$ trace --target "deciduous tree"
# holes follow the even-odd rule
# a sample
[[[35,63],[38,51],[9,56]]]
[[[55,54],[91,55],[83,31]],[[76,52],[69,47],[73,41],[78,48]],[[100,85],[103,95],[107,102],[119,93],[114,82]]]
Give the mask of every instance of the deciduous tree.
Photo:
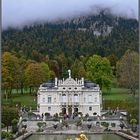
[[[128,88],[130,89],[132,94],[135,95],[136,90],[138,87],[138,60],[139,56],[138,58],[138,53],[135,52],[130,50],[127,50],[123,56],[117,63],[117,78],[119,86]]]
[[[48,79],[49,81],[50,75],[50,71],[48,65],[46,63],[42,62],[40,65],[43,72],[43,82],[47,81]]]
[[[116,64],[118,60],[118,57],[114,54],[110,55],[106,58],[110,61],[111,68],[112,66],[113,74],[116,75]]]
[[[75,79],[76,78],[86,77],[86,72],[84,66],[84,64],[80,61],[77,59],[76,59],[71,68],[72,70],[72,75]]]
[[[25,75],[27,84],[30,89],[30,93],[32,93],[32,89],[34,92],[34,89],[38,88],[41,83],[43,82],[44,77],[43,73],[44,74],[41,67],[38,63],[32,63],[28,65],[25,71]]]
[[[94,56],[91,56],[88,60],[86,64],[87,70],[87,78],[92,81],[98,84],[99,84],[100,88],[102,89],[103,87],[107,89],[110,89],[111,87],[111,82],[113,77],[112,70],[110,63],[108,59],[104,57],[102,58],[103,57],[96,55],[92,55]]]
[[[6,94],[10,94],[11,96],[12,92],[12,89],[15,88],[18,80],[18,75],[19,77],[18,73],[19,67],[18,58],[10,53],[9,52],[5,52],[2,56],[2,87],[5,91]]]
[[[18,116],[19,113],[17,108],[10,107],[6,106],[2,107],[2,123],[4,123],[6,125],[7,129],[8,132],[8,126],[11,126],[12,124],[12,120],[15,119],[19,119],[19,114]]]

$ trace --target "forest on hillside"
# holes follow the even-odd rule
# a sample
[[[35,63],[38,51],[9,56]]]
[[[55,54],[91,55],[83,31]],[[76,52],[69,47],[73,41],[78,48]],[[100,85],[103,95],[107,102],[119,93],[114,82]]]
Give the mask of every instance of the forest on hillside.
[[[36,61],[41,62],[47,55],[51,59],[55,59],[63,52],[66,58],[75,59],[81,56],[90,56],[94,54],[101,55],[102,57],[106,57],[112,54],[119,58],[124,54],[127,49],[130,49],[138,52],[138,21],[134,19],[127,19],[119,17],[115,17],[111,15],[100,13],[99,15],[93,16],[93,15],[85,17],[81,17],[74,19],[69,20],[50,23],[37,24],[37,23],[31,26],[27,26],[22,29],[14,29],[10,28],[2,32],[2,52],[6,51],[13,52],[20,56],[24,55],[26,59],[32,59]]]

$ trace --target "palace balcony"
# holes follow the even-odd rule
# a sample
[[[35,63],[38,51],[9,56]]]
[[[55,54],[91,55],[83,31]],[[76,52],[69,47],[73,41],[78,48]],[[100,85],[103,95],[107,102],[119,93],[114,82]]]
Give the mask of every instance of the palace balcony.
[[[80,102],[62,102],[59,104],[64,105],[70,105],[75,106],[80,105]]]

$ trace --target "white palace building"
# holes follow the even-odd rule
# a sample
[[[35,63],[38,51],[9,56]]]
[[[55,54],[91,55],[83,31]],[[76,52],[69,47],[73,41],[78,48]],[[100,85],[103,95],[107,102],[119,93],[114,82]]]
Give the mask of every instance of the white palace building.
[[[74,80],[71,76],[71,72],[72,71],[68,70],[69,76],[67,79],[59,80],[56,78],[55,77],[55,81],[50,81],[46,83],[40,85],[40,87],[38,91],[38,95],[37,99],[39,115],[40,114],[50,113],[50,115],[54,115],[56,113],[60,114],[59,113],[61,112],[70,116],[74,113],[77,112],[82,112],[83,115],[86,115],[87,113],[91,116],[93,116],[93,112],[94,113],[100,116],[101,115],[102,103],[102,93],[100,89],[99,85],[96,84],[89,81],[84,80],[84,78],[79,79],[81,80],[76,79]]]

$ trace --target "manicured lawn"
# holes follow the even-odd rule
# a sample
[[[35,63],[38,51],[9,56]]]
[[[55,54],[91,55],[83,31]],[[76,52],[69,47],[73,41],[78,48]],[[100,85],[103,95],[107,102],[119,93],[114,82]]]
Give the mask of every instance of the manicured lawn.
[[[118,100],[126,100],[133,97],[133,96],[134,95],[130,94],[130,90],[129,89],[117,88],[113,88],[109,91],[105,90],[103,90],[102,96],[103,94],[103,99],[106,100],[115,100],[113,101]],[[136,93],[136,97],[138,97],[138,90]]]
[[[16,90],[18,89],[12,89],[12,94],[14,95],[22,93],[21,92],[21,90],[20,89]],[[23,93],[25,94],[29,93],[29,88],[25,89],[23,89]]]
[[[24,105],[29,108],[29,107],[33,107],[31,108],[36,109],[36,96],[33,96],[29,94],[22,94],[24,95],[19,94],[17,95],[13,97],[12,96],[12,100],[11,98],[12,102],[21,103],[21,106],[25,106]],[[6,100],[4,99],[1,100],[3,101],[1,102],[6,103]]]
[[[26,107],[29,107],[36,108],[36,97],[34,96],[28,95],[30,94],[24,94],[26,95],[21,95],[17,97],[14,97],[13,100],[15,102],[21,102],[22,107],[23,106],[26,105]]]
[[[121,88],[112,88],[110,89],[112,90],[108,91],[104,89],[103,91],[104,95],[105,93],[106,95],[111,93],[112,94],[125,94],[130,93],[130,90],[129,89]]]

